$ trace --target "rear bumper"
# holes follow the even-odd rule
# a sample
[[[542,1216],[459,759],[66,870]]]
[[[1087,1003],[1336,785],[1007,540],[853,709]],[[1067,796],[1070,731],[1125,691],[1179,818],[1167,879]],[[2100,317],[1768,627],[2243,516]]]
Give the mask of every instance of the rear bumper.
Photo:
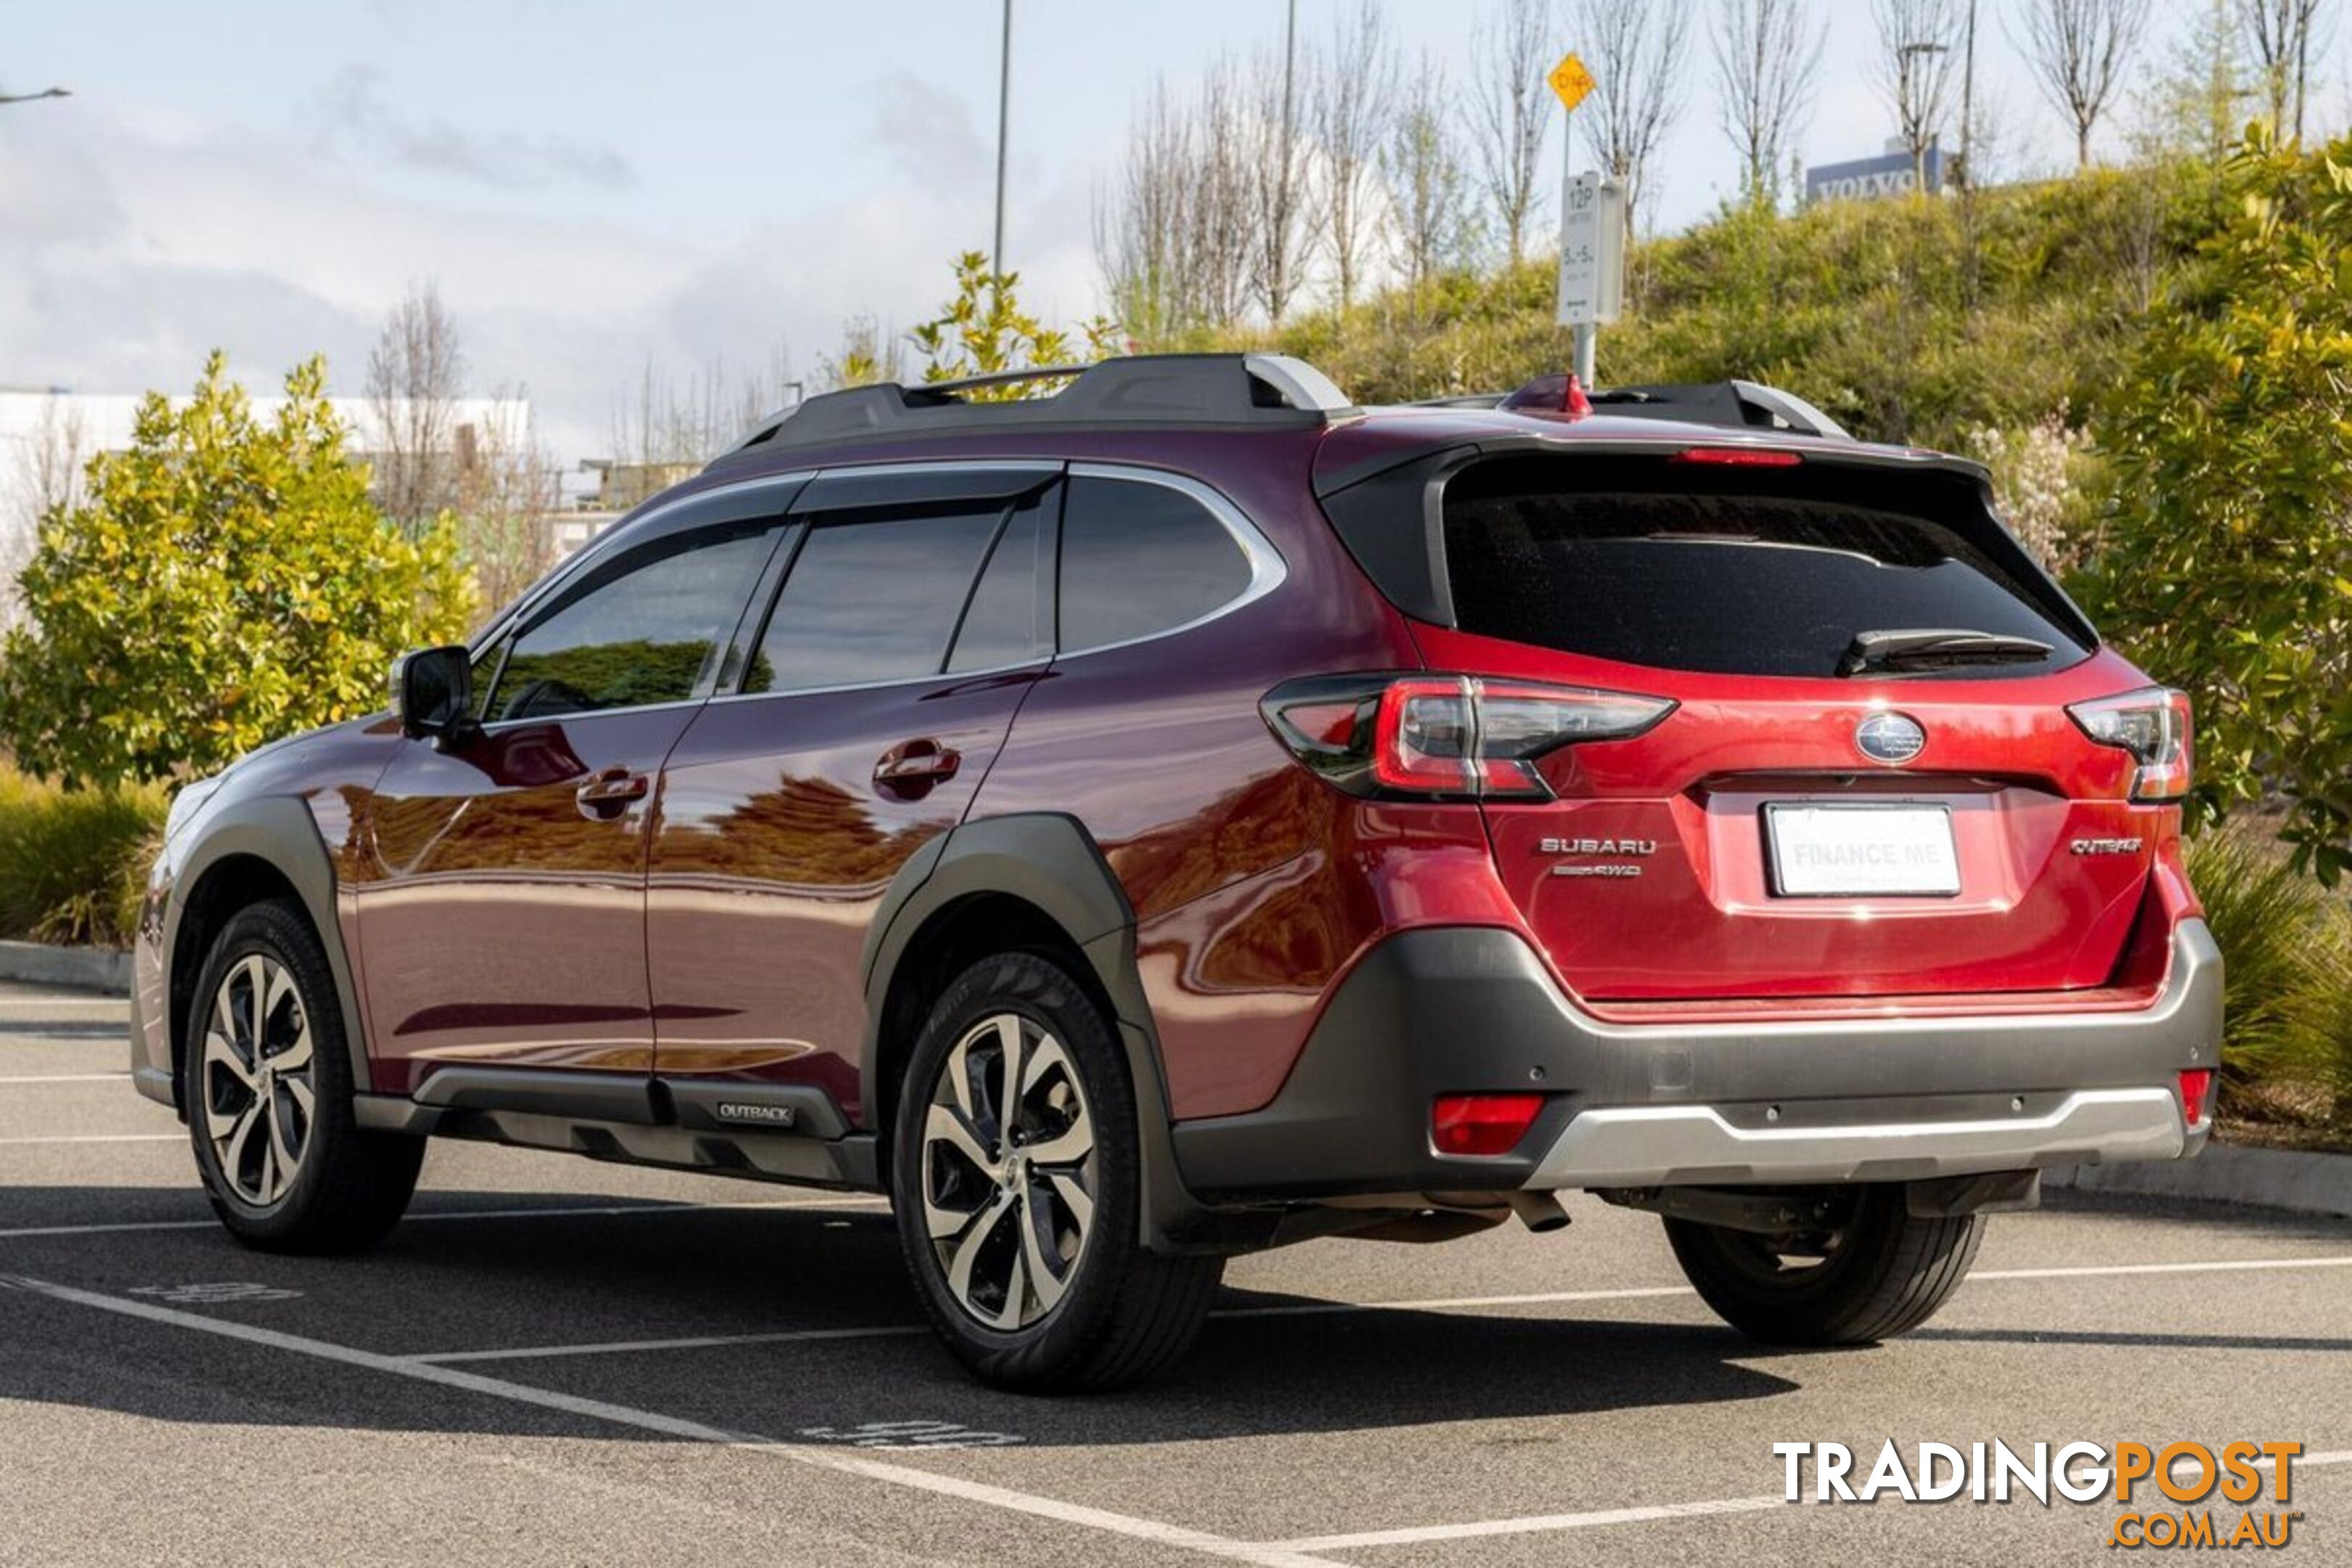
[[[2176,1089],[2179,1070],[2217,1066],[2221,1015],[2221,957],[2201,921],[2177,926],[2165,987],[2147,1008],[1706,1025],[1622,1025],[1595,1018],[1571,1005],[1520,936],[1495,927],[1417,929],[1389,939],[1354,967],[1325,1010],[1280,1095],[1259,1112],[1179,1124],[1174,1147],[1189,1188],[1213,1202],[1423,1191],[1890,1181],[2194,1154],[2210,1125],[2185,1128]],[[1438,1155],[1429,1142],[1430,1101],[1440,1093],[1535,1090],[1548,1094],[1547,1107],[1514,1152],[1482,1158]]]

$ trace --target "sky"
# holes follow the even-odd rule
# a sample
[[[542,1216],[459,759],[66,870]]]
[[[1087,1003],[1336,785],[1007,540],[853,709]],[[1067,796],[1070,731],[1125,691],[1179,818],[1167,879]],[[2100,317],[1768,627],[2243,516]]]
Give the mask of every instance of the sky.
[[[185,389],[215,345],[257,386],[315,351],[328,354],[333,391],[357,394],[382,317],[414,282],[432,279],[457,321],[473,393],[528,392],[545,443],[566,464],[611,449],[615,416],[643,379],[774,366],[814,379],[856,315],[904,329],[946,296],[953,254],[990,241],[1000,16],[998,0],[671,0],[659,5],[538,0],[149,0],[4,1],[0,93],[66,85],[73,98],[0,108],[0,385],[108,393]],[[1279,47],[1282,0],[1014,0],[1006,264],[1023,274],[1024,303],[1065,323],[1100,309],[1090,214],[1135,110],[1159,77],[1185,87],[1219,55]],[[1817,102],[1798,150],[1811,163],[1877,153],[1893,126],[1869,79],[1874,40],[1866,0],[1813,0],[1829,25]],[[1671,230],[1705,216],[1736,183],[1734,158],[1715,121],[1702,31],[1694,29],[1682,112],[1661,155],[1655,225]],[[2057,169],[2071,157],[2071,133],[2032,88],[2002,20],[2024,0],[1981,0],[1979,89],[2001,108],[2000,163],[2011,175]],[[1477,15],[1511,0],[1379,0],[1405,60],[1463,79]],[[2155,0],[2143,64],[2163,56],[2199,0]],[[1297,0],[1302,39],[1321,38],[1351,0]],[[1556,182],[1560,142],[1555,111],[1545,190]],[[1562,49],[1576,42],[1565,6],[1552,13]]]

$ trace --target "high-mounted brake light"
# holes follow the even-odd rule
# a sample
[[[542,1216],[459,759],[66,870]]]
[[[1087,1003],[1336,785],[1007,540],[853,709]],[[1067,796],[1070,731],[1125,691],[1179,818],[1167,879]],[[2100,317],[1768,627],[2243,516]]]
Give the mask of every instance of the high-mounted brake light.
[[[1698,447],[1682,449],[1668,458],[1670,462],[1741,467],[1769,467],[1780,468],[1799,466],[1805,460],[1801,453],[1773,448],[1739,447]]]
[[[2155,688],[2073,705],[2067,710],[2078,726],[2096,743],[2126,751],[2137,761],[2127,796],[2134,801],[2168,802],[2182,799],[2190,787],[2192,761],[2192,715],[2189,697],[2179,690]]]
[[[1546,754],[1574,742],[1633,738],[1660,721],[1676,705],[1669,700],[1548,684],[1446,675],[1312,678],[1286,684],[1268,694],[1260,706],[1271,729],[1303,763],[1344,791],[1362,796],[1411,796],[1463,799],[1547,799],[1552,795],[1536,763]]]

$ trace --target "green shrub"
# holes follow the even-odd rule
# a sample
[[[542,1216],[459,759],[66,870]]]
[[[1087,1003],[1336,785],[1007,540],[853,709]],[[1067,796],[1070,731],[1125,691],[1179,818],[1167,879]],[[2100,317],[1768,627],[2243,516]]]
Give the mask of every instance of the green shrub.
[[[168,792],[155,785],[98,790],[66,790],[0,767],[0,938],[128,946],[135,930],[146,871],[154,852],[168,805]]]
[[[2189,844],[2188,867],[2226,965],[2222,1103],[2225,1115],[2352,1124],[2352,906],[2294,868],[2284,847],[2251,825],[2200,836]]]

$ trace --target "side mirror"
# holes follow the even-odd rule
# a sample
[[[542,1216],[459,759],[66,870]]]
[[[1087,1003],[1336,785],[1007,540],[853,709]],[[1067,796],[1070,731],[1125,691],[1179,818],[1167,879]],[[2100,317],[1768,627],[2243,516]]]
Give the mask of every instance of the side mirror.
[[[461,645],[407,651],[394,661],[390,680],[394,712],[405,734],[415,739],[431,738],[445,743],[462,738],[472,727],[471,652]]]

